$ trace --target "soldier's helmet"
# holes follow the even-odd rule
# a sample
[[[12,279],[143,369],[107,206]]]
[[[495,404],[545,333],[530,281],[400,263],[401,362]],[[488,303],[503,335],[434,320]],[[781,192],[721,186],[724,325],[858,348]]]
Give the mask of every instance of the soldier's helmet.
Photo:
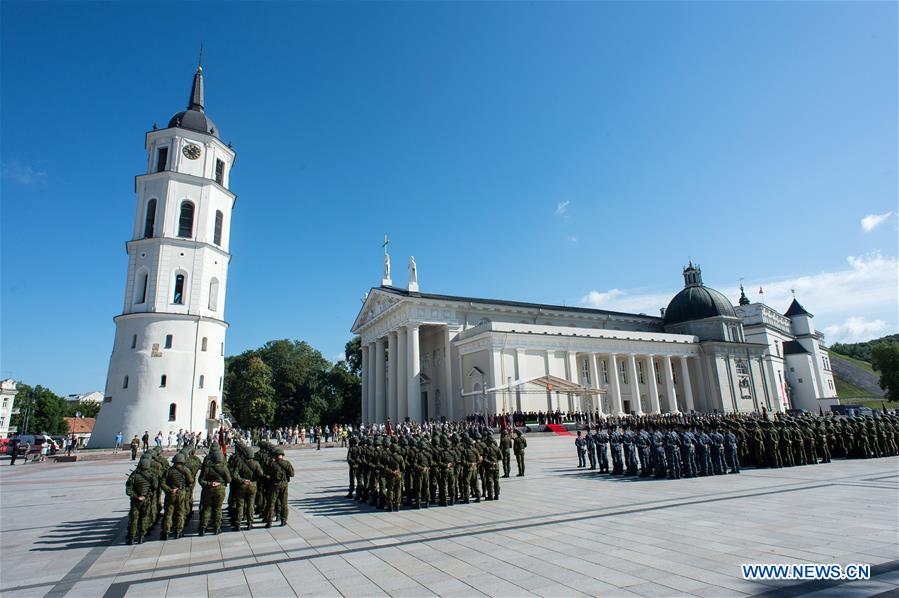
[[[186,457],[181,452],[177,453],[173,456],[172,460],[174,464],[182,464],[186,462]]]
[[[522,434],[522,432],[520,430],[516,429],[515,432],[516,435],[520,437]]]

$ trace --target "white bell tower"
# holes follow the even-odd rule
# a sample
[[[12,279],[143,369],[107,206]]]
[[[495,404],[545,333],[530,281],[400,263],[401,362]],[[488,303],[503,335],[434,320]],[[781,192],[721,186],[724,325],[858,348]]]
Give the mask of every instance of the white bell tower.
[[[146,134],[147,170],[135,179],[137,202],[131,238],[126,244],[128,263],[123,312],[115,317],[116,333],[107,378],[104,402],[90,440],[90,447],[111,447],[118,432],[124,433],[126,443],[136,434],[184,430],[203,433],[215,427],[220,414],[224,369],[224,342],[228,324],[224,321],[231,218],[236,196],[229,191],[229,174],[237,154],[221,140],[219,131],[205,112],[202,67],[198,67],[194,76],[187,110],[174,115],[164,130],[155,128]]]

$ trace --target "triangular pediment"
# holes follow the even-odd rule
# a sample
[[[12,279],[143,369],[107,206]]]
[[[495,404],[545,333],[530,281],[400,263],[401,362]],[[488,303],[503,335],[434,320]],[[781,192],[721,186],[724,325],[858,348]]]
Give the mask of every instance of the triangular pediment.
[[[375,319],[383,313],[401,301],[401,298],[388,292],[383,291],[378,288],[373,288],[368,294],[351,329],[352,332],[357,333],[360,327]]]

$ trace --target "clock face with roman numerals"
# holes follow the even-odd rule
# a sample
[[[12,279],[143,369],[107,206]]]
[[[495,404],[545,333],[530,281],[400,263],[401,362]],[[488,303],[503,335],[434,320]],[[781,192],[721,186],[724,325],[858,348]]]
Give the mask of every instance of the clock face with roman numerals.
[[[185,157],[192,160],[199,158],[201,151],[200,146],[193,144],[188,144],[184,146],[182,151]]]

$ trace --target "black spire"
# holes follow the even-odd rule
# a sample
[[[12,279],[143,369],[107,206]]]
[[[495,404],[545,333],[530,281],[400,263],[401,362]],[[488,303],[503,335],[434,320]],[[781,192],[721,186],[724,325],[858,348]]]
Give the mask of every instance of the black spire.
[[[204,89],[203,82],[202,67],[198,66],[194,76],[187,109],[192,110],[204,111]]]
[[[794,298],[793,301],[784,315],[788,317],[791,317],[799,315],[806,315],[810,317],[814,317]]]
[[[746,297],[743,286],[741,283],[740,288],[741,294],[739,300],[739,305],[744,306],[744,305],[748,305],[750,304],[750,300]]]

